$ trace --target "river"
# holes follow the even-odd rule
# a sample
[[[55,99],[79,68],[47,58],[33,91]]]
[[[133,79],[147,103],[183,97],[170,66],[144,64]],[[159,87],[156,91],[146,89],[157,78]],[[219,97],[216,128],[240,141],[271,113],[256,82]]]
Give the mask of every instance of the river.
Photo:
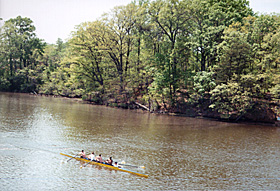
[[[87,104],[74,100],[62,98],[45,97],[25,94],[0,93],[0,190],[145,190],[276,190],[280,189],[280,128],[274,127],[219,122],[211,120],[153,114],[132,110],[125,110]],[[69,161],[67,157],[60,155],[60,153],[75,155],[84,148],[87,154],[93,151],[97,154],[102,154],[103,158],[112,156],[114,160],[145,167],[132,169],[150,176],[147,178],[141,177],[124,172],[112,170],[94,165],[89,165],[81,168],[82,163],[74,159]]]

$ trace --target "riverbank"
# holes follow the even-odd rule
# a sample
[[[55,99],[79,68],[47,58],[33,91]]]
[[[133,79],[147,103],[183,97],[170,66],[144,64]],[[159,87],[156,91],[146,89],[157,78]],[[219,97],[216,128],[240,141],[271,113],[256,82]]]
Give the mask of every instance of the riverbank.
[[[115,100],[108,101],[104,104],[97,103],[93,101],[88,100],[84,100],[81,98],[76,98],[78,97],[73,98],[64,96],[51,95],[41,94],[37,94],[31,93],[32,95],[39,96],[54,97],[73,100],[77,102],[81,102],[85,104],[99,105],[109,107],[123,109],[127,109],[141,111],[154,114],[164,115],[168,115],[184,117],[188,117],[212,120],[224,122],[248,124],[280,127],[280,120],[277,120],[276,114],[272,111],[261,111],[262,114],[260,119],[259,115],[255,115],[253,114],[259,111],[255,111],[253,113],[243,114],[243,118],[239,118],[237,121],[236,118],[231,118],[227,119],[220,117],[217,113],[206,110],[202,112],[196,108],[190,107],[186,107],[180,106],[182,107],[175,110],[168,110],[160,108],[156,109],[151,107],[151,105],[145,105],[135,101],[119,102]],[[252,120],[257,119],[259,120]]]

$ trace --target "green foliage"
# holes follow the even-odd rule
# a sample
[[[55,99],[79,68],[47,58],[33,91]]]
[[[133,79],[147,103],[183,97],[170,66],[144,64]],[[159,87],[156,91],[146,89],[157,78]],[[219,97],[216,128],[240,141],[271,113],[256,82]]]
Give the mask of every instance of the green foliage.
[[[11,86],[10,81],[5,78],[0,78],[0,90],[3,91],[8,91],[10,87]]]
[[[264,74],[260,74],[256,75],[250,74],[242,75],[241,79],[240,80],[240,86],[244,89],[249,92],[256,97],[264,97],[265,95],[273,85],[272,84],[272,76],[266,73]]]
[[[73,34],[73,38],[69,42],[69,48],[67,56],[63,61],[64,65],[69,65],[68,71],[78,80],[84,77],[87,86],[93,84],[97,83],[102,87],[104,83],[104,71],[102,61],[104,54],[100,47],[101,45],[99,41],[102,34],[101,31],[104,27],[101,22],[96,21],[91,23],[84,23],[79,26],[77,31]]]
[[[222,41],[223,31],[229,26],[233,23],[239,21],[240,23],[243,19],[245,17],[253,14],[252,10],[249,7],[248,1],[244,0],[222,0],[224,1],[216,0],[194,0],[188,2],[191,4],[190,9],[190,14],[192,15],[191,24],[189,25],[190,29],[189,41],[186,42],[186,45],[191,47],[193,51],[193,55],[195,59],[197,65],[196,70],[200,70],[203,71],[207,70],[207,66],[212,66],[216,64],[217,47]]]
[[[246,91],[242,91],[239,84],[237,83],[230,83],[226,84],[221,84],[216,86],[215,89],[211,90],[210,95],[211,93],[211,98],[212,104],[208,107],[216,111],[220,114],[222,118],[229,118],[234,115],[235,116],[239,116],[245,112],[252,106],[251,104],[252,100],[251,95],[250,93]]]
[[[252,48],[248,42],[247,43],[246,35],[243,33],[233,30],[230,28],[224,32],[224,40],[223,42],[219,44],[218,49],[219,49],[220,61],[214,68],[216,71],[218,76],[218,80],[222,82],[226,83],[235,75],[237,75],[237,80],[239,79],[241,75],[247,73],[249,69],[249,68],[252,64]]]
[[[2,68],[1,67],[2,73],[1,71],[2,76],[10,81],[10,85],[11,85],[8,89],[11,91],[36,91],[36,84],[30,85],[24,84],[25,82],[29,82],[28,75],[25,74],[27,73],[20,70],[27,68],[34,69],[38,63],[36,62],[36,58],[43,53],[43,49],[45,45],[42,41],[36,37],[35,30],[32,20],[18,16],[17,18],[6,21],[1,29],[0,44],[0,57]]]
[[[185,63],[181,63],[180,64],[181,59],[180,55],[184,54],[184,46],[178,46],[178,43],[183,44],[182,41],[188,33],[186,29],[190,19],[187,1],[173,1],[155,1],[150,4],[148,11],[151,21],[155,23],[154,28],[160,36],[157,36],[157,38],[162,38],[159,44],[160,47],[156,51],[155,58],[155,62],[154,69],[157,70],[158,74],[154,75],[154,90],[162,89],[164,91],[158,94],[168,94],[163,96],[167,96],[168,100],[173,107],[176,99],[176,93],[180,85],[180,79],[184,73],[179,72],[180,70],[180,65],[182,64],[183,68],[183,71],[186,71],[184,67]],[[168,87],[168,91],[164,89]]]
[[[216,85],[215,81],[213,77],[214,73],[212,72],[207,72],[203,71],[201,72],[197,72],[195,76],[193,78],[193,90],[188,101],[193,104],[198,104],[199,108],[200,107],[203,105],[203,101],[201,101],[201,100],[210,98],[209,97],[209,94],[212,89],[216,87]]]
[[[278,84],[276,85],[270,89],[271,94],[275,97],[275,98],[280,99],[280,84]]]
[[[153,75],[154,80],[149,88],[149,91],[152,97],[166,97],[170,96],[170,92],[169,86],[172,86],[171,82],[170,65],[169,60],[166,55],[164,55],[157,53],[155,56],[154,64],[155,65],[151,66],[150,71]]]
[[[197,72],[195,76],[194,77],[194,86],[193,90],[198,94],[204,97],[205,93],[208,93],[216,86],[215,81],[213,77],[214,73],[212,72],[207,72],[203,71],[201,72]]]

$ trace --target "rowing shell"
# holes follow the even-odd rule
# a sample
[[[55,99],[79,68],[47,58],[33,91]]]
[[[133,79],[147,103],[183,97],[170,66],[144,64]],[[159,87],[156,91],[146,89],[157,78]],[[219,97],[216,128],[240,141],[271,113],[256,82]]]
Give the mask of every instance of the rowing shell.
[[[60,153],[62,155],[68,157],[73,158],[77,160],[86,162],[88,163],[97,165],[106,167],[112,169],[121,171],[130,173],[136,175],[143,177],[148,178],[148,175],[143,174],[136,172],[132,171],[122,168],[120,168],[106,164],[96,162],[88,160],[83,158],[72,156],[66,154]]]

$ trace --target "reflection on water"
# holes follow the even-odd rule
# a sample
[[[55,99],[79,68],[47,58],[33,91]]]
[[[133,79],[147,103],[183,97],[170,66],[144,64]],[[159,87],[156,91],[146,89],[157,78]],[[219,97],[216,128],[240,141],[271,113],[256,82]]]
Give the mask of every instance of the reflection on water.
[[[279,169],[280,163],[280,128],[225,123],[208,120],[171,116],[150,114],[139,111],[122,110],[100,106],[94,106],[67,99],[35,96],[23,94],[0,93],[0,167],[1,171],[0,180],[1,189],[7,190],[61,190],[174,190],[211,189],[235,189],[274,190],[279,189],[280,175]],[[83,148],[87,153],[94,152],[106,158],[112,156],[115,160],[146,167],[143,171],[140,167],[137,171],[150,175],[148,179],[143,178],[126,173],[91,165],[81,169],[80,161],[70,160],[59,154],[60,152],[73,155],[77,154]]]

